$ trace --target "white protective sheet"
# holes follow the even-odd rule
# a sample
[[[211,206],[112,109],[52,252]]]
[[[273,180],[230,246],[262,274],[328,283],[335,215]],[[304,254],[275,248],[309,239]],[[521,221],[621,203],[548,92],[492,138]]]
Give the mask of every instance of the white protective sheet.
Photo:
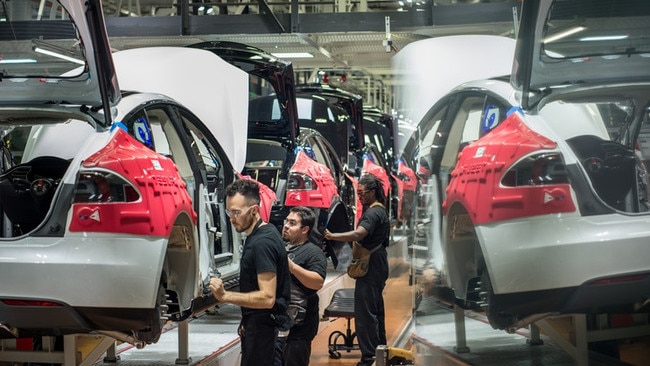
[[[248,121],[248,89],[249,81],[248,74],[208,51],[199,49],[178,47],[149,47],[114,52],[113,57],[121,90],[158,93],[172,98],[192,111],[208,126],[226,153],[236,171],[242,171],[245,162]]]
[[[392,59],[392,68],[396,91],[396,108],[403,117],[399,118],[412,126],[417,125],[428,109],[447,93],[460,84],[471,81],[511,74],[514,55],[515,40],[511,38],[487,35],[460,35],[458,36],[438,37],[410,43],[398,52]],[[403,139],[397,142],[399,152],[410,136],[409,131]]]

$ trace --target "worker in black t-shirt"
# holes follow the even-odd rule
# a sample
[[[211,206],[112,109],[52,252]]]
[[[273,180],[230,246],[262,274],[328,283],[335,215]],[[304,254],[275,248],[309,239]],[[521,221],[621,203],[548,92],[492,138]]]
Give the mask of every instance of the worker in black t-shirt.
[[[386,247],[389,245],[390,225],[388,215],[384,206],[386,199],[381,180],[367,173],[359,179],[357,194],[364,208],[362,216],[355,230],[341,233],[335,233],[325,230],[325,236],[327,240],[357,242],[368,250],[378,249],[371,254],[367,274],[356,279],[354,296],[355,331],[361,353],[361,359],[356,366],[369,366],[373,364],[377,346],[386,344],[385,315],[385,307],[382,293],[388,277],[389,271]]]
[[[275,227],[266,223],[260,218],[259,211],[260,197],[258,183],[243,179],[231,183],[226,189],[226,211],[231,223],[238,232],[246,234],[240,265],[240,292],[226,291],[222,279],[214,277],[210,281],[210,289],[217,300],[241,306],[242,318],[238,331],[241,339],[241,366],[258,366],[262,360],[270,360],[274,358],[275,347],[278,331],[289,328],[290,322],[287,311],[290,295],[290,277],[287,258],[283,240]]]
[[[282,237],[286,241],[289,269],[291,273],[292,302],[299,305],[305,309],[304,320],[296,322],[290,330],[286,339],[279,338],[276,361],[275,365],[294,366],[304,366],[309,365],[311,353],[311,344],[318,331],[319,323],[319,298],[317,292],[323,286],[326,273],[327,262],[326,257],[322,249],[308,240],[309,235],[316,221],[315,215],[311,209],[302,206],[292,207],[284,222]],[[295,296],[303,297],[296,301]]]

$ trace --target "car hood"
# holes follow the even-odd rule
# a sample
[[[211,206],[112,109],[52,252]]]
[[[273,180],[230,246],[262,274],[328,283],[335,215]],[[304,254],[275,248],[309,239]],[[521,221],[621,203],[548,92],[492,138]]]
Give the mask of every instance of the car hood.
[[[0,105],[23,105],[62,104],[85,105],[95,110],[104,109],[104,120],[99,122],[109,126],[111,122],[111,113],[107,113],[120,99],[119,85],[115,76],[100,0],[79,1],[75,0],[57,0],[37,13],[24,9],[33,9],[35,2],[26,0],[14,0],[4,12],[8,14],[6,20],[0,23],[0,34],[11,34],[12,38],[4,37],[0,39],[0,48],[3,53],[0,66],[0,92],[3,96]]]
[[[248,75],[244,72],[223,60],[211,52],[199,49],[180,47],[149,47],[114,52],[113,57],[122,90],[159,93],[168,96],[192,111],[211,131],[222,147],[236,171],[240,171],[244,168],[246,152],[247,129],[237,127],[246,125],[248,112]]]
[[[525,1],[523,5],[510,84],[521,91],[522,107],[529,110],[545,95],[584,87],[650,81],[650,7],[645,0],[620,1],[616,0],[541,0],[539,1]]]

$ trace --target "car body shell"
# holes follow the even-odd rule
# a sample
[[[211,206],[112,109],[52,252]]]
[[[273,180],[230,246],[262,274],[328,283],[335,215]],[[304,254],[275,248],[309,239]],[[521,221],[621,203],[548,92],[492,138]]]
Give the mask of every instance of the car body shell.
[[[634,51],[628,59],[615,55],[564,58],[558,50],[584,50],[576,47],[556,47],[555,39],[545,38],[545,47],[538,43],[545,31],[554,32],[554,27],[541,28],[540,23],[559,21],[547,12],[568,10],[560,6],[552,7],[552,1],[524,3],[521,32],[518,37],[512,78],[497,77],[467,82],[444,94],[425,114],[418,126],[418,145],[408,159],[427,168],[423,182],[431,193],[421,198],[420,205],[432,220],[429,233],[429,256],[442,284],[453,291],[453,302],[467,308],[484,308],[493,327],[511,331],[549,314],[645,311],[650,289],[650,248],[647,244],[647,170],[639,159],[637,137],[648,121],[650,98],[650,60]],[[647,6],[637,4],[639,10],[601,24],[623,24],[626,16],[650,17]],[[650,29],[643,25],[637,28],[630,23],[629,34],[648,34]],[[571,2],[571,11],[591,6],[588,2]],[[603,42],[605,52],[618,52],[614,41],[614,48]],[[623,73],[615,73],[616,64],[628,66]],[[564,42],[590,42],[577,39]],[[589,52],[596,52],[596,48],[584,48]]]
[[[80,47],[73,61],[60,62],[60,55],[42,59],[46,66],[30,68],[8,67],[0,88],[7,97],[0,101],[0,128],[3,132],[0,183],[0,205],[5,215],[0,242],[0,273],[6,282],[0,291],[0,337],[22,337],[110,331],[112,336],[139,346],[156,342],[167,319],[182,320],[216,303],[206,288],[211,275],[221,275],[228,285],[237,280],[240,238],[233,231],[225,215],[223,192],[225,185],[237,179],[237,169],[244,165],[246,135],[234,126],[247,122],[248,76],[211,53],[202,50],[157,48],[110,53],[99,2],[91,1],[83,3],[64,0],[59,3],[67,11],[82,39],[49,40],[59,31],[57,27],[36,46],[57,49],[55,42],[69,42]],[[201,89],[203,81],[228,88],[221,101]],[[18,32],[16,53],[35,50],[23,46],[32,40],[21,41],[23,34]],[[172,70],[192,62],[198,69],[180,75]],[[217,76],[204,75],[197,70],[209,67],[220,70]],[[58,74],[35,77],[41,70],[57,70]],[[7,42],[2,49],[13,51],[13,43]],[[26,19],[34,25],[37,30],[40,20]],[[66,25],[66,35],[72,22],[54,22]]]
[[[269,221],[281,230],[284,221],[291,207],[300,205],[312,208],[317,216],[317,224],[311,234],[311,240],[326,249],[336,267],[344,268],[349,260],[349,252],[340,245],[326,245],[321,228],[329,228],[335,231],[346,231],[352,228],[354,212],[347,197],[354,195],[353,183],[344,173],[344,167],[331,144],[317,131],[309,129],[300,123],[292,63],[277,58],[263,50],[240,43],[215,41],[195,44],[189,47],[207,50],[218,55],[228,62],[247,72],[252,80],[251,85],[263,85],[249,102],[248,138],[246,163],[242,170],[242,174],[256,177],[275,191],[276,199],[271,207]]]

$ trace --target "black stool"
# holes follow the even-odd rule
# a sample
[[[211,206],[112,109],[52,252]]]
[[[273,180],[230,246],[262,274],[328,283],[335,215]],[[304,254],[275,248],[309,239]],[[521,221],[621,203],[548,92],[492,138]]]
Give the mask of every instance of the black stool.
[[[328,341],[328,347],[329,357],[333,359],[337,359],[341,358],[341,354],[338,350],[344,350],[348,352],[355,350],[359,350],[359,345],[354,343],[356,336],[356,331],[354,334],[351,329],[351,319],[354,318],[354,288],[346,288],[336,290],[332,297],[330,304],[324,311],[324,316],[328,317],[343,318],[347,318],[347,328],[345,333],[337,330],[332,332],[329,336]]]

